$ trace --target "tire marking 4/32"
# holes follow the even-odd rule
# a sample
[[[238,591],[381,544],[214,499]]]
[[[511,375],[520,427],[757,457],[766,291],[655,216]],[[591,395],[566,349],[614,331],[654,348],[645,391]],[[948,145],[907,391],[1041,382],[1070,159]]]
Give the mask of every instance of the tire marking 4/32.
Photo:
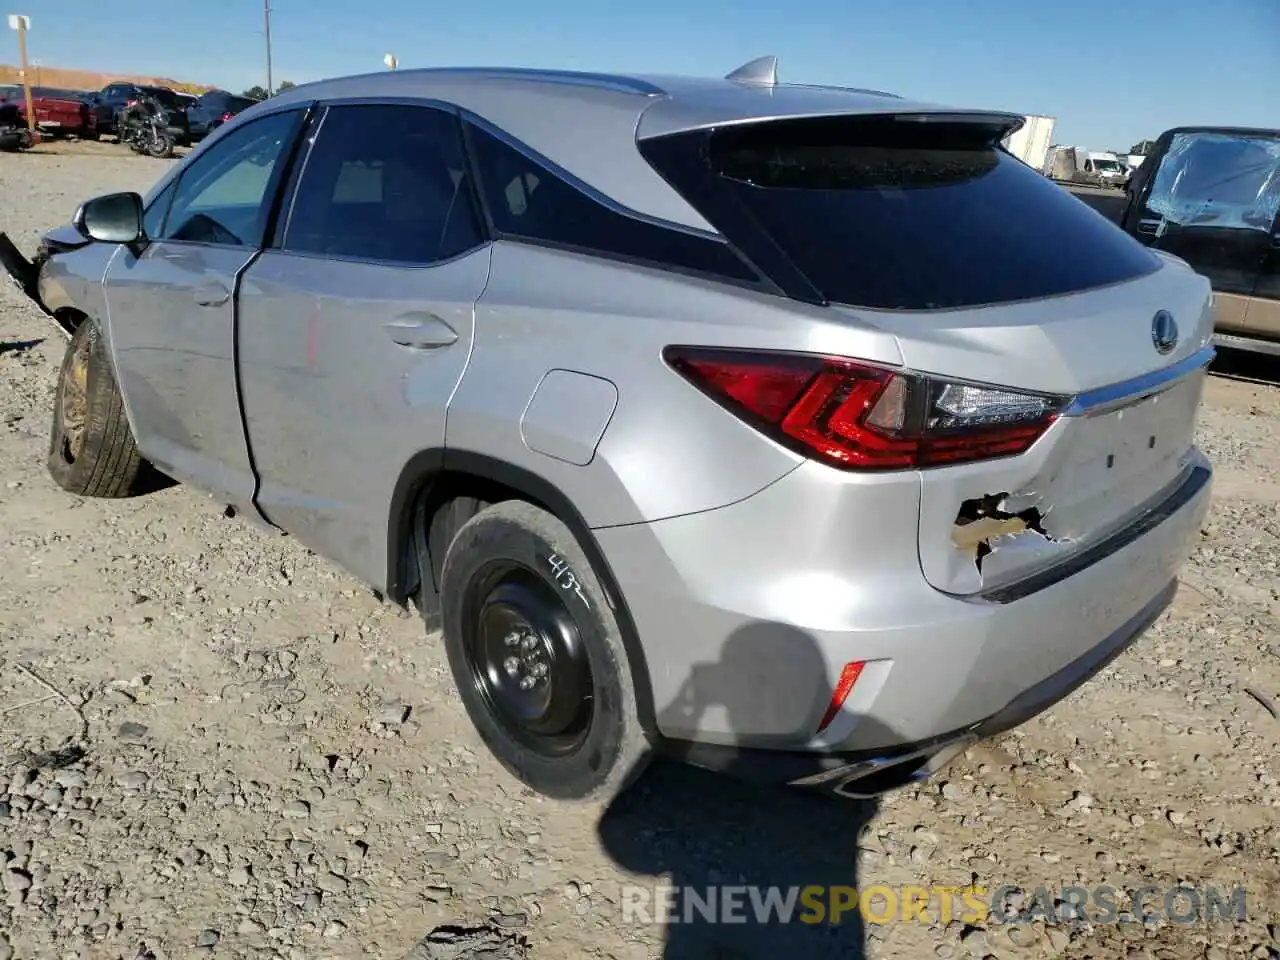
[[[567,592],[573,592],[590,608],[590,603],[586,597],[580,581],[565,560],[554,554],[548,557],[548,563],[554,574],[554,580],[559,587]]]

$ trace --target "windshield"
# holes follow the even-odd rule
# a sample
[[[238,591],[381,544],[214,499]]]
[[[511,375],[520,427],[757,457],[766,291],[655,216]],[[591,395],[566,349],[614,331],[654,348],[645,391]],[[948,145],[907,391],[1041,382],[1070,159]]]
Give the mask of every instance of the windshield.
[[[1100,172],[1123,172],[1125,168],[1116,160],[1096,158],[1092,161],[1096,170]]]

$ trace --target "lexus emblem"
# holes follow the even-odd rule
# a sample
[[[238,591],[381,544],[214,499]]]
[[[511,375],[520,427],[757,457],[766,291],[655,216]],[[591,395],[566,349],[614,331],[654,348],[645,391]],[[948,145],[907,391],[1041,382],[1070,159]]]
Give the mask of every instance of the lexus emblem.
[[[1151,329],[1153,345],[1159,354],[1166,355],[1172,352],[1178,344],[1179,333],[1177,325],[1172,315],[1167,310],[1160,310],[1154,316]]]

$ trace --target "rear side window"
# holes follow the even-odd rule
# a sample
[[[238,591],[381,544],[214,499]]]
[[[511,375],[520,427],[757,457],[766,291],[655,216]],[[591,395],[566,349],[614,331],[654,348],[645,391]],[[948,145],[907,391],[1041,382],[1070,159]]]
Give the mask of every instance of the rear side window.
[[[456,116],[430,107],[390,105],[344,105],[329,108],[304,165],[281,246],[289,251],[359,259],[429,265],[458,256],[483,242],[468,181],[460,128]]]
[[[634,217],[600,202],[556,172],[550,164],[535,159],[477,126],[469,127],[469,136],[493,227],[499,235],[604,256],[642,262],[754,284],[760,279],[725,243],[710,237],[701,237]]]
[[[1136,241],[1058,186],[998,148],[1001,129],[985,123],[857,118],[776,121],[706,133],[676,135],[641,144],[646,157],[708,220],[765,269],[795,271],[821,300],[882,309],[923,310],[973,307],[1065,294],[1132,279],[1158,270],[1160,262]],[[779,280],[784,289],[795,289],[796,283]]]

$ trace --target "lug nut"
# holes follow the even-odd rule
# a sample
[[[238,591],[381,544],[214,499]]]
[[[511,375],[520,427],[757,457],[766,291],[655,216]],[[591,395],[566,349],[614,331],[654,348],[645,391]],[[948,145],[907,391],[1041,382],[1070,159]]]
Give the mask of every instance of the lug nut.
[[[519,682],[520,689],[526,691],[531,690],[537,682],[535,678],[530,676],[524,676]]]
[[[533,650],[537,644],[537,638],[530,634],[526,634],[523,639],[522,644],[523,649],[528,650]]]
[[[519,633],[515,631],[508,633],[504,639],[505,644],[508,646],[514,647],[519,645],[521,641],[521,637]]]
[[[514,677],[520,672],[521,664],[518,658],[514,657],[509,657],[504,660],[504,667],[509,677]]]

